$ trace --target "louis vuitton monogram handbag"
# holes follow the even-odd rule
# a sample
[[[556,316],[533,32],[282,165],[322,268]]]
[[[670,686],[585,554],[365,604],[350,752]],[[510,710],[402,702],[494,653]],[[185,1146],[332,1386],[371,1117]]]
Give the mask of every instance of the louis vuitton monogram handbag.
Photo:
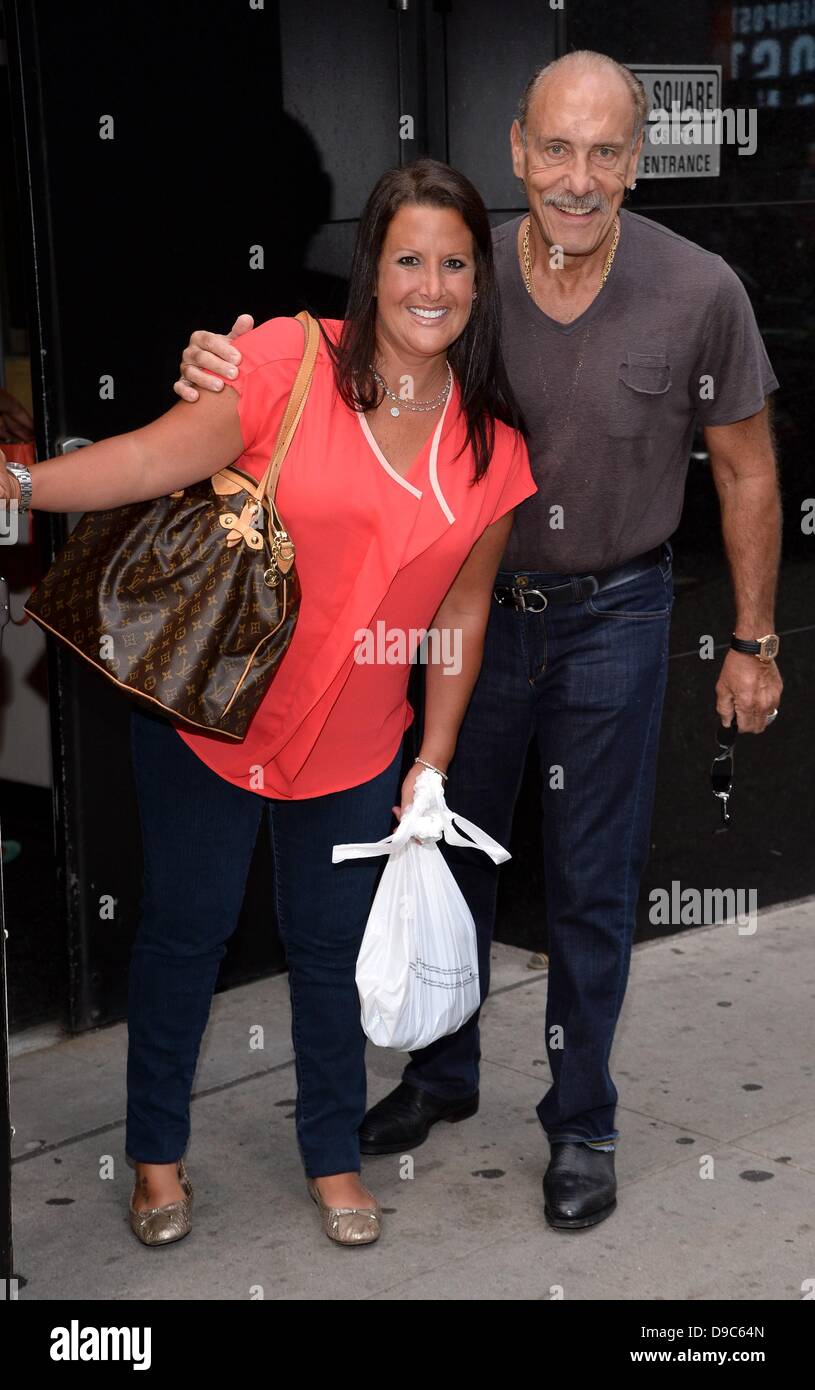
[[[280,470],[306,403],[319,344],[319,326],[305,310],[296,316],[306,329],[305,349],[266,471],[259,482],[234,464],[167,497],[84,514],[23,609],[32,619],[115,682],[125,692],[161,710],[185,726],[241,740],[291,640],[301,601],[294,546],[281,521],[274,501]]]

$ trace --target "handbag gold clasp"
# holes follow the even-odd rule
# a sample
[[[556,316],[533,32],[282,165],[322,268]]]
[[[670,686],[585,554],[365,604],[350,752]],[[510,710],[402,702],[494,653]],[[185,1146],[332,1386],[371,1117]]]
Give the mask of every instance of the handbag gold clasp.
[[[282,574],[287,574],[293,565],[295,557],[295,545],[286,531],[274,532],[270,547],[272,563],[279,569]]]

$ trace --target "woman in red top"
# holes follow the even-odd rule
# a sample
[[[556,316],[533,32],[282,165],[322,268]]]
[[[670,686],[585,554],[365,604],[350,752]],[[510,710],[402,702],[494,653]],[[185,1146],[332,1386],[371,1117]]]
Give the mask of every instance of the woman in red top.
[[[424,763],[445,772],[479,670],[493,581],[510,532],[513,508],[535,491],[519,417],[502,364],[489,222],[480,197],[466,178],[436,161],[422,160],[380,178],[361,219],[346,321],[325,321],[310,397],[280,476],[275,503],[296,547],[302,602],[292,641],[241,744],[182,729],[163,717],[132,709],[133,755],[145,857],[144,897],[130,972],[127,1151],[138,1172],[130,1207],[132,1229],[147,1244],[168,1243],[190,1230],[192,1192],[182,1159],[189,1135],[189,1100],[195,1066],[226,941],[234,928],[262,812],[269,806],[278,922],[288,959],[298,1091],[295,1122],[310,1193],[319,1206],[325,1233],[341,1244],[368,1243],[379,1235],[382,1209],[361,1181],[357,1129],[365,1111],[364,1046],[354,967],[382,861],[332,864],[333,844],[381,839],[406,805]],[[277,318],[241,337],[242,367],[227,389],[178,406],[146,427],[34,467],[31,507],[54,511],[98,510],[159,496],[209,476],[235,460],[258,479],[264,471],[303,350],[303,329],[295,319]],[[424,630],[444,636],[427,668],[425,725],[419,756],[398,791],[404,733],[414,717],[406,692],[416,643]],[[0,469],[0,495],[17,496],[16,478]]]

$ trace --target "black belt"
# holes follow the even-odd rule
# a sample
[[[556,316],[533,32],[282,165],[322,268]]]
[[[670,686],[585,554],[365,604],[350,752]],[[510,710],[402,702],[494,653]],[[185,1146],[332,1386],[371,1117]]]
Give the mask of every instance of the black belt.
[[[623,564],[583,576],[573,576],[558,584],[529,587],[529,574],[516,573],[516,586],[497,585],[492,594],[499,604],[513,607],[520,611],[540,612],[553,603],[581,602],[601,590],[609,588],[635,577],[653,565],[661,562],[663,555],[663,547],[659,546]],[[539,603],[531,604],[526,601],[531,597],[539,599]]]

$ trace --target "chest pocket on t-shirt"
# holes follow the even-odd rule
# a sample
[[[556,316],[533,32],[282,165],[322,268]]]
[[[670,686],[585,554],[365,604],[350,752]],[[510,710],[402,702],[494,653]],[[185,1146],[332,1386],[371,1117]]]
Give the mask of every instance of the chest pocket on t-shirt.
[[[665,353],[647,354],[625,350],[619,365],[615,386],[608,432],[613,437],[627,438],[653,436],[664,419],[665,398],[671,387],[671,366]]]

